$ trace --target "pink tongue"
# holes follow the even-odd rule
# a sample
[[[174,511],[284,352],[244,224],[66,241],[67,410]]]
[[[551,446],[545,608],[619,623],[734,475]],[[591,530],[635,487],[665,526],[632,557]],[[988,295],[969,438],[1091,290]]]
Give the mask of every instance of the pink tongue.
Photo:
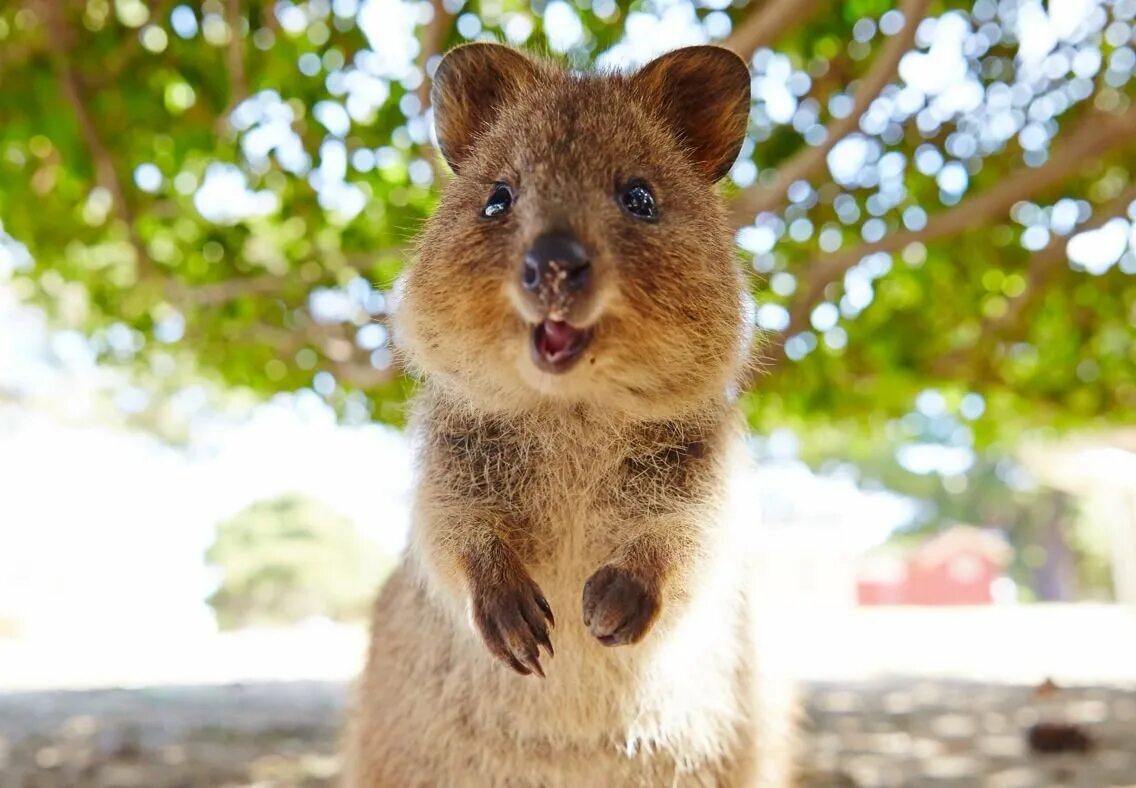
[[[547,320],[543,326],[543,350],[547,355],[554,356],[570,349],[578,336],[578,331],[566,322]]]

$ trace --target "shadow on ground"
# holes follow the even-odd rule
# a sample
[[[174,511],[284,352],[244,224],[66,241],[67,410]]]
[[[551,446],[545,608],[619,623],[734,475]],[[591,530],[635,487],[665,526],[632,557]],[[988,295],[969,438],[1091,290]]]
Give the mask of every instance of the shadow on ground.
[[[340,769],[336,749],[346,691],[343,683],[290,682],[241,685],[176,687],[68,692],[40,692],[0,695],[0,788],[216,788],[220,786],[332,786]]]
[[[339,682],[284,682],[273,683],[68,692],[31,692],[0,695],[0,788],[216,788],[220,786],[332,786],[340,769],[336,748],[346,691]],[[816,683],[804,687],[803,758],[806,786],[992,786],[998,788],[1057,786],[1100,788],[1136,785],[1136,690],[1079,686],[1041,693],[1030,687],[945,681],[888,679],[868,682]],[[1074,723],[1092,739],[1089,752],[1041,756],[1030,752],[1025,731],[1045,720]]]

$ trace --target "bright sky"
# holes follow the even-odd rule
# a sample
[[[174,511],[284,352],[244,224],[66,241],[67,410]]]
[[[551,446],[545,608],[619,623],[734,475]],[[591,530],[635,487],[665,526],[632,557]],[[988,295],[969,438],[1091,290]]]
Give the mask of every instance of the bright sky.
[[[135,619],[165,621],[175,627],[209,621],[203,599],[213,586],[202,555],[212,540],[214,525],[253,502],[295,491],[319,499],[354,521],[363,532],[394,552],[405,540],[410,467],[404,437],[396,431],[382,426],[339,426],[325,404],[311,391],[278,398],[253,409],[243,420],[209,419],[195,427],[188,450],[168,446],[148,434],[101,425],[94,417],[93,402],[115,372],[61,360],[38,311],[18,305],[0,283],[0,392],[36,398],[41,408],[0,402],[0,545],[0,616],[13,612],[49,627],[67,620],[101,629]]]

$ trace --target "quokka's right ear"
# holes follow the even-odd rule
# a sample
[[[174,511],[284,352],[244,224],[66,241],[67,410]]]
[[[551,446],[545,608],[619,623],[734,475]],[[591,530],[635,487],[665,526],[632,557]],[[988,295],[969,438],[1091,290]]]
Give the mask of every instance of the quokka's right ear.
[[[729,50],[714,46],[692,46],[672,51],[650,62],[631,79],[643,100],[668,123],[688,153],[711,179],[717,181],[729,171],[744,142],[750,107],[750,75],[745,61]]]
[[[436,133],[441,152],[454,172],[459,172],[477,137],[489,127],[502,108],[517,92],[536,78],[536,67],[525,55],[504,45],[488,43],[473,43],[452,49],[440,62],[434,75],[431,95]]]

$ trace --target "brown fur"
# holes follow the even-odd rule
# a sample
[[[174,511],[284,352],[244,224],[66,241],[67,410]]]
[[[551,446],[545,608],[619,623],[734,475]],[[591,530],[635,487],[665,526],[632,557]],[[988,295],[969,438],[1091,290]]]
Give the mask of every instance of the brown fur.
[[[727,393],[745,358],[741,279],[715,181],[729,168],[741,142],[749,106],[745,65],[725,51],[701,46],[662,57],[634,76],[574,74],[495,45],[470,45],[447,55],[436,76],[434,100],[440,145],[455,171],[404,281],[396,334],[425,381],[414,418],[419,472],[410,550],[376,604],[370,650],[348,739],[348,786],[785,785],[788,759],[784,719],[766,703],[757,669],[742,536],[727,517],[730,470],[742,456],[737,418]],[[572,322],[592,326],[593,338],[576,365],[562,375],[540,371],[528,355],[532,325],[542,319],[517,285],[520,260],[536,237],[551,230],[570,232],[589,250],[595,286],[573,303]],[[660,214],[655,222],[638,221],[620,208],[617,190],[631,177],[650,183]],[[493,183],[504,181],[516,192],[511,213],[490,222],[480,215]]]

